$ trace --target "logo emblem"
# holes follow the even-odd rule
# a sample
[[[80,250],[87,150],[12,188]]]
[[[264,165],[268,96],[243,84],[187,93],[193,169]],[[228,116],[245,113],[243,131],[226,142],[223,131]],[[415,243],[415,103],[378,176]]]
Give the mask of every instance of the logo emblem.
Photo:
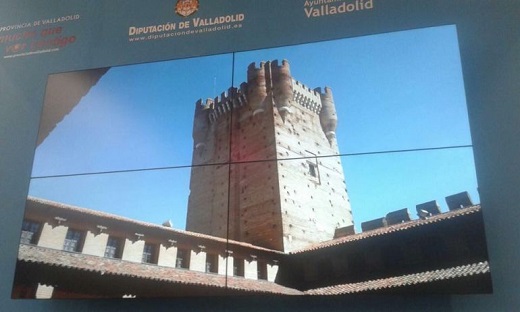
[[[186,17],[193,14],[198,10],[199,6],[199,1],[197,0],[177,0],[177,3],[175,7],[175,13],[176,13],[181,16]]]
[[[12,47],[11,51],[12,53],[16,53],[21,51],[25,48],[25,44],[18,43],[13,46]]]

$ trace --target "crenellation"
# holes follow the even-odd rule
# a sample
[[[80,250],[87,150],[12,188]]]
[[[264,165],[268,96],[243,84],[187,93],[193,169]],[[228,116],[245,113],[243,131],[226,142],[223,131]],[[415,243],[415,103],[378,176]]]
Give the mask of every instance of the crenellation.
[[[282,60],[281,64],[279,64],[279,60],[275,59],[276,60],[271,61],[271,68],[280,69],[284,69],[289,70],[290,66],[288,60],[284,59]]]
[[[293,100],[300,105],[308,109],[314,113],[319,114],[321,110],[322,105],[321,103],[321,99],[320,95],[316,91],[311,89],[302,83],[298,81],[293,79],[294,92],[294,96]]]
[[[243,83],[239,89],[233,87],[229,88],[226,92],[222,92],[220,96],[213,99],[207,99],[212,102],[210,104],[206,104],[206,108],[211,110],[209,114],[208,113],[207,121],[211,123],[216,122],[218,118],[229,113],[234,110],[246,105],[248,101],[243,91],[247,88]],[[198,101],[196,107],[202,106]],[[196,110],[196,112],[200,110],[200,108]]]
[[[253,62],[248,65],[248,76],[249,78],[249,73],[254,74],[252,73],[258,72],[264,70],[264,66],[266,62],[261,61],[258,67],[256,66],[256,62]]]

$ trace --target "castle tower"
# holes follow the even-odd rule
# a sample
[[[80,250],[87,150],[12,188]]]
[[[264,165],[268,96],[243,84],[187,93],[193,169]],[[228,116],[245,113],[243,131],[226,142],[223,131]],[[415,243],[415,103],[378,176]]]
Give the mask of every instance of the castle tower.
[[[339,154],[335,134],[337,120],[332,93],[329,88],[312,90],[291,77],[288,61],[283,60],[281,67],[277,61],[260,63],[258,69],[254,63],[248,67],[247,81],[239,89],[231,88],[215,100],[197,101],[194,122],[194,147],[187,220],[187,230],[224,237],[286,252],[304,247],[314,243],[332,239],[336,228],[352,225],[353,221],[340,157],[320,157]]]

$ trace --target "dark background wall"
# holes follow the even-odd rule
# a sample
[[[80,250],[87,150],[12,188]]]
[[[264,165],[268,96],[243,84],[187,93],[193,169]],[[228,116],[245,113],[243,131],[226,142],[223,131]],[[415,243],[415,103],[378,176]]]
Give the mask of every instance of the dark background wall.
[[[160,44],[134,46],[129,51],[127,39],[118,22],[129,20],[141,24],[158,12],[146,9],[150,4],[165,3],[172,8],[174,0],[145,3],[140,1],[72,1],[50,0],[34,2],[8,0],[0,4],[0,26],[78,13],[82,16],[81,22],[68,24],[67,29],[78,36],[75,46],[56,53],[10,59],[0,58],[0,206],[4,217],[0,219],[0,305],[4,311],[53,311],[168,310],[257,311],[272,310],[295,311],[393,310],[398,311],[511,311],[520,308],[518,290],[520,250],[518,246],[520,211],[515,207],[520,201],[520,166],[519,161],[520,105],[520,3],[516,1],[444,1],[373,0],[377,8],[369,16],[361,14],[347,19],[315,20],[311,27],[303,27],[303,18],[287,18],[289,12],[302,9],[304,1],[245,1],[239,0],[202,2],[216,16],[240,7],[250,15],[250,27],[230,38],[224,33],[205,40],[185,38]],[[481,202],[484,215],[494,287],[494,295],[401,297],[397,296],[376,296],[315,298],[255,297],[126,301],[120,300],[62,301],[12,301],[10,295],[24,204],[27,191],[47,73],[132,63],[263,47],[440,25],[457,24]]]

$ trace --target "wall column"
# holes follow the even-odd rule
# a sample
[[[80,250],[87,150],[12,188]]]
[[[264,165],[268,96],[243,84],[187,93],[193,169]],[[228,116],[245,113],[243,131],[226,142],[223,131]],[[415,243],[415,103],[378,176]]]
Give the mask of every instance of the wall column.
[[[256,258],[252,258],[254,259],[245,259],[244,264],[244,276],[245,278],[257,280],[258,279],[257,264]]]
[[[268,263],[267,266],[267,277],[268,281],[273,282],[274,282],[278,271],[278,264],[272,264]]]
[[[144,240],[138,240],[134,241],[134,242],[126,238],[122,255],[122,260],[141,263],[142,262],[142,258],[145,242]]]
[[[54,288],[54,287],[41,284],[38,284],[36,291],[35,298],[38,299],[51,299],[53,294]]]
[[[159,266],[176,267],[177,251],[177,247],[175,246],[166,246],[162,244],[159,246],[158,263]]]
[[[46,222],[44,223],[38,243],[38,246],[49,248],[58,249],[63,249],[63,245],[68,231],[68,227],[61,225],[53,226]]]
[[[108,234],[104,233],[100,233],[96,235],[95,233],[88,231],[85,236],[85,240],[82,253],[90,255],[98,256],[102,257],[104,256],[107,243],[108,239]]]
[[[205,272],[206,270],[206,252],[200,251],[191,250],[190,261],[189,269],[194,271]]]

